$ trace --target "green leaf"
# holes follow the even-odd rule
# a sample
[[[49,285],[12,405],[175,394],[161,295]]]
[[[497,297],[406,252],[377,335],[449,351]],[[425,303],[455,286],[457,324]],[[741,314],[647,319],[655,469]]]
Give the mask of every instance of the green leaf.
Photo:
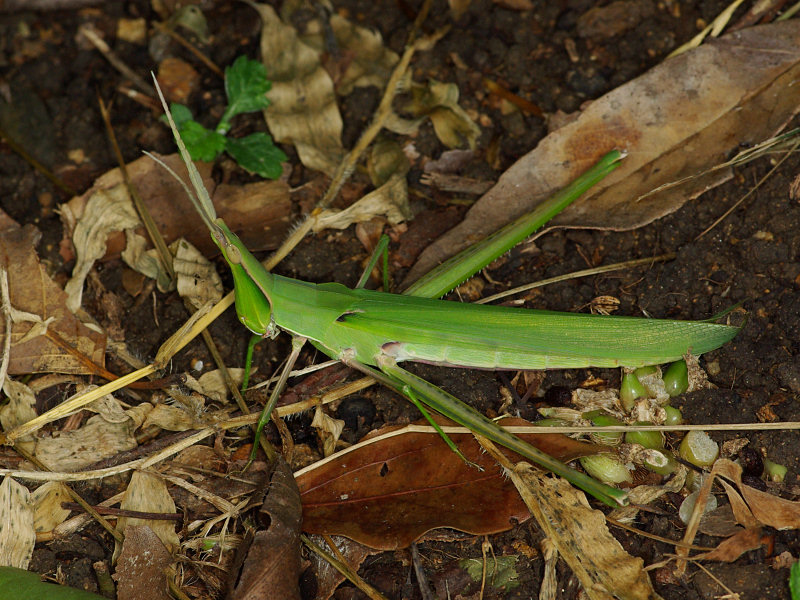
[[[265,108],[270,104],[265,95],[272,85],[268,80],[264,65],[257,61],[250,60],[245,56],[240,56],[225,72],[225,87],[229,104],[217,128],[218,132],[225,133],[230,129],[229,123],[231,118],[238,114],[257,111]]]
[[[182,123],[179,127],[180,134],[193,160],[199,160],[209,162],[213,161],[226,147],[226,138],[222,135],[214,131],[207,129],[195,121],[190,120]]]
[[[501,556],[486,561],[486,582],[493,587],[497,589],[511,590],[519,586],[518,574],[516,570],[516,564],[520,557],[513,555]],[[465,569],[471,578],[477,582],[481,581],[483,576],[484,561],[477,559],[464,559],[459,561],[459,566]]]
[[[14,600],[40,600],[44,598],[56,600],[106,600],[103,596],[62,585],[42,582],[40,574],[21,569],[5,566],[0,566],[0,598],[14,598]]]
[[[174,121],[179,130],[183,124],[194,119],[190,109],[186,106],[182,104],[174,102],[170,104],[170,110]],[[166,115],[162,115],[161,120],[168,123]]]
[[[791,595],[791,600],[800,600],[800,561],[796,561],[792,566],[790,572],[789,584]]]
[[[278,147],[273,144],[272,139],[267,133],[259,132],[243,138],[236,139],[228,138],[225,149],[236,161],[239,165],[248,171],[270,179],[277,179],[282,173],[281,162],[286,161],[287,157]]]

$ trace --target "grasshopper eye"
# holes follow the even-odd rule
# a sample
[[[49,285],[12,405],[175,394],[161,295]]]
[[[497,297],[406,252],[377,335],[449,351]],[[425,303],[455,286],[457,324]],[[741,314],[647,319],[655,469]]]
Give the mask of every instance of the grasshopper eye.
[[[231,264],[241,264],[242,260],[241,253],[239,249],[235,246],[229,243],[225,243],[224,249],[227,261]]]

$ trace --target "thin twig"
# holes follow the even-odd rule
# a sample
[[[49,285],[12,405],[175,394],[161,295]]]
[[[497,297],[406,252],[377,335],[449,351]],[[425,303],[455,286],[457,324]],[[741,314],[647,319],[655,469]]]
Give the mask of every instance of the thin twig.
[[[160,261],[171,282],[175,279],[175,272],[173,266],[173,258],[159,229],[141,198],[129,175],[126,164],[119,147],[111,122],[108,108],[100,96],[98,94],[98,102],[100,110],[122,177],[135,208],[146,230],[151,241],[155,246]]]
[[[56,472],[32,471],[20,469],[0,469],[0,476],[9,476],[27,480],[40,481],[85,481],[99,479],[153,466],[212,435],[216,435],[221,431],[241,428],[252,425],[258,420],[259,414],[252,414],[236,417],[196,431],[165,448],[153,455],[111,467],[79,472]],[[615,426],[603,427],[603,432],[652,431],[726,430],[731,431],[777,430],[800,430],[800,422],[779,422],[777,423],[749,423],[706,425],[644,426]],[[295,477],[337,458],[344,453],[352,452],[363,446],[378,443],[388,437],[395,437],[412,433],[423,433],[433,435],[439,435],[435,429],[428,425],[409,425],[400,429],[362,441],[351,447],[295,472]],[[548,427],[546,433],[597,433],[598,427]],[[504,427],[509,433],[520,434],[543,429],[532,425],[527,426]],[[454,426],[440,426],[441,430],[450,435],[472,433],[466,427]]]
[[[11,313],[11,305],[7,271],[5,267],[0,267],[0,306],[5,319],[5,323],[2,358],[0,360],[0,391],[3,388],[8,370],[10,359],[10,355],[12,328],[13,324]]]
[[[800,144],[800,139],[790,147],[786,153],[754,186],[727,210],[727,211],[696,237],[694,241],[697,241],[714,228],[725,219],[760,187],[780,166],[797,148]]]
[[[423,600],[434,600],[434,597],[429,587],[428,580],[422,565],[418,548],[416,543],[412,543],[411,548],[412,558],[412,562],[418,585]]]
[[[362,591],[366,595],[373,600],[387,600],[387,598],[360,577],[348,564],[341,561],[332,554],[324,549],[304,534],[301,534],[300,538],[306,546],[313,552],[326,561]]]
[[[485,304],[500,299],[536,288],[555,283],[603,273],[646,265],[658,262],[671,260],[675,258],[675,253],[667,253],[661,255],[645,258],[632,260],[578,271],[542,280],[498,293],[479,300],[474,303],[479,304]]]
[[[439,32],[430,38],[416,39],[416,26],[409,35],[409,41],[403,54],[387,82],[383,96],[370,124],[364,131],[356,144],[338,165],[331,182],[326,192],[306,219],[292,232],[279,249],[263,263],[267,270],[271,270],[298,244],[313,227],[316,217],[331,204],[354,169],[361,155],[375,139],[392,113],[391,105],[398,91],[414,54],[419,49],[425,47],[444,33]],[[419,15],[426,15],[430,7],[431,0],[426,0]]]
[[[17,154],[37,171],[45,177],[58,188],[70,196],[77,195],[75,191],[46,167],[27,152],[23,147],[10,137],[4,129],[0,126],[0,138]]]
[[[153,24],[158,31],[167,35],[184,47],[204,64],[213,72],[220,77],[224,79],[224,72],[209,58],[202,52],[182,36],[172,29],[162,23],[156,22]]]
[[[145,80],[124,63],[100,36],[88,25],[82,25],[79,29],[79,33],[83,35],[108,61],[114,67],[142,91],[148,95],[152,95],[154,90]]]

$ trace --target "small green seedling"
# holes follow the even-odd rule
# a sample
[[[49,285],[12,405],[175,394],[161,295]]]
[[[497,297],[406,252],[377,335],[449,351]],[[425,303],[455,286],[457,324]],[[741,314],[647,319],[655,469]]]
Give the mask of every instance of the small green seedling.
[[[271,87],[264,65],[241,55],[234,63],[225,70],[225,89],[229,104],[215,130],[210,130],[194,120],[190,109],[182,104],[171,103],[171,111],[181,136],[193,160],[213,161],[224,151],[231,155],[242,168],[266,178],[277,179],[282,173],[281,163],[288,158],[274,143],[270,135],[264,132],[257,132],[243,138],[231,138],[226,136],[231,128],[231,119],[238,114],[253,112],[267,108],[270,103],[265,94]]]

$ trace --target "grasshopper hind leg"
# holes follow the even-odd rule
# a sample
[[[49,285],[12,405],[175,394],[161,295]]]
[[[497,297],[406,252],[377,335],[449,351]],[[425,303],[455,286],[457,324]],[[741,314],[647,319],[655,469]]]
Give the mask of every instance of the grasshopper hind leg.
[[[440,388],[398,366],[394,358],[384,353],[379,354],[376,358],[380,371],[356,361],[346,350],[339,358],[347,365],[373,377],[378,381],[402,394],[414,403],[420,402],[442,415],[499,444],[514,451],[544,468],[566,479],[571,483],[609,506],[616,507],[627,504],[627,494],[623,491],[604,484],[581,472],[577,471],[507,431],[471,407]]]

